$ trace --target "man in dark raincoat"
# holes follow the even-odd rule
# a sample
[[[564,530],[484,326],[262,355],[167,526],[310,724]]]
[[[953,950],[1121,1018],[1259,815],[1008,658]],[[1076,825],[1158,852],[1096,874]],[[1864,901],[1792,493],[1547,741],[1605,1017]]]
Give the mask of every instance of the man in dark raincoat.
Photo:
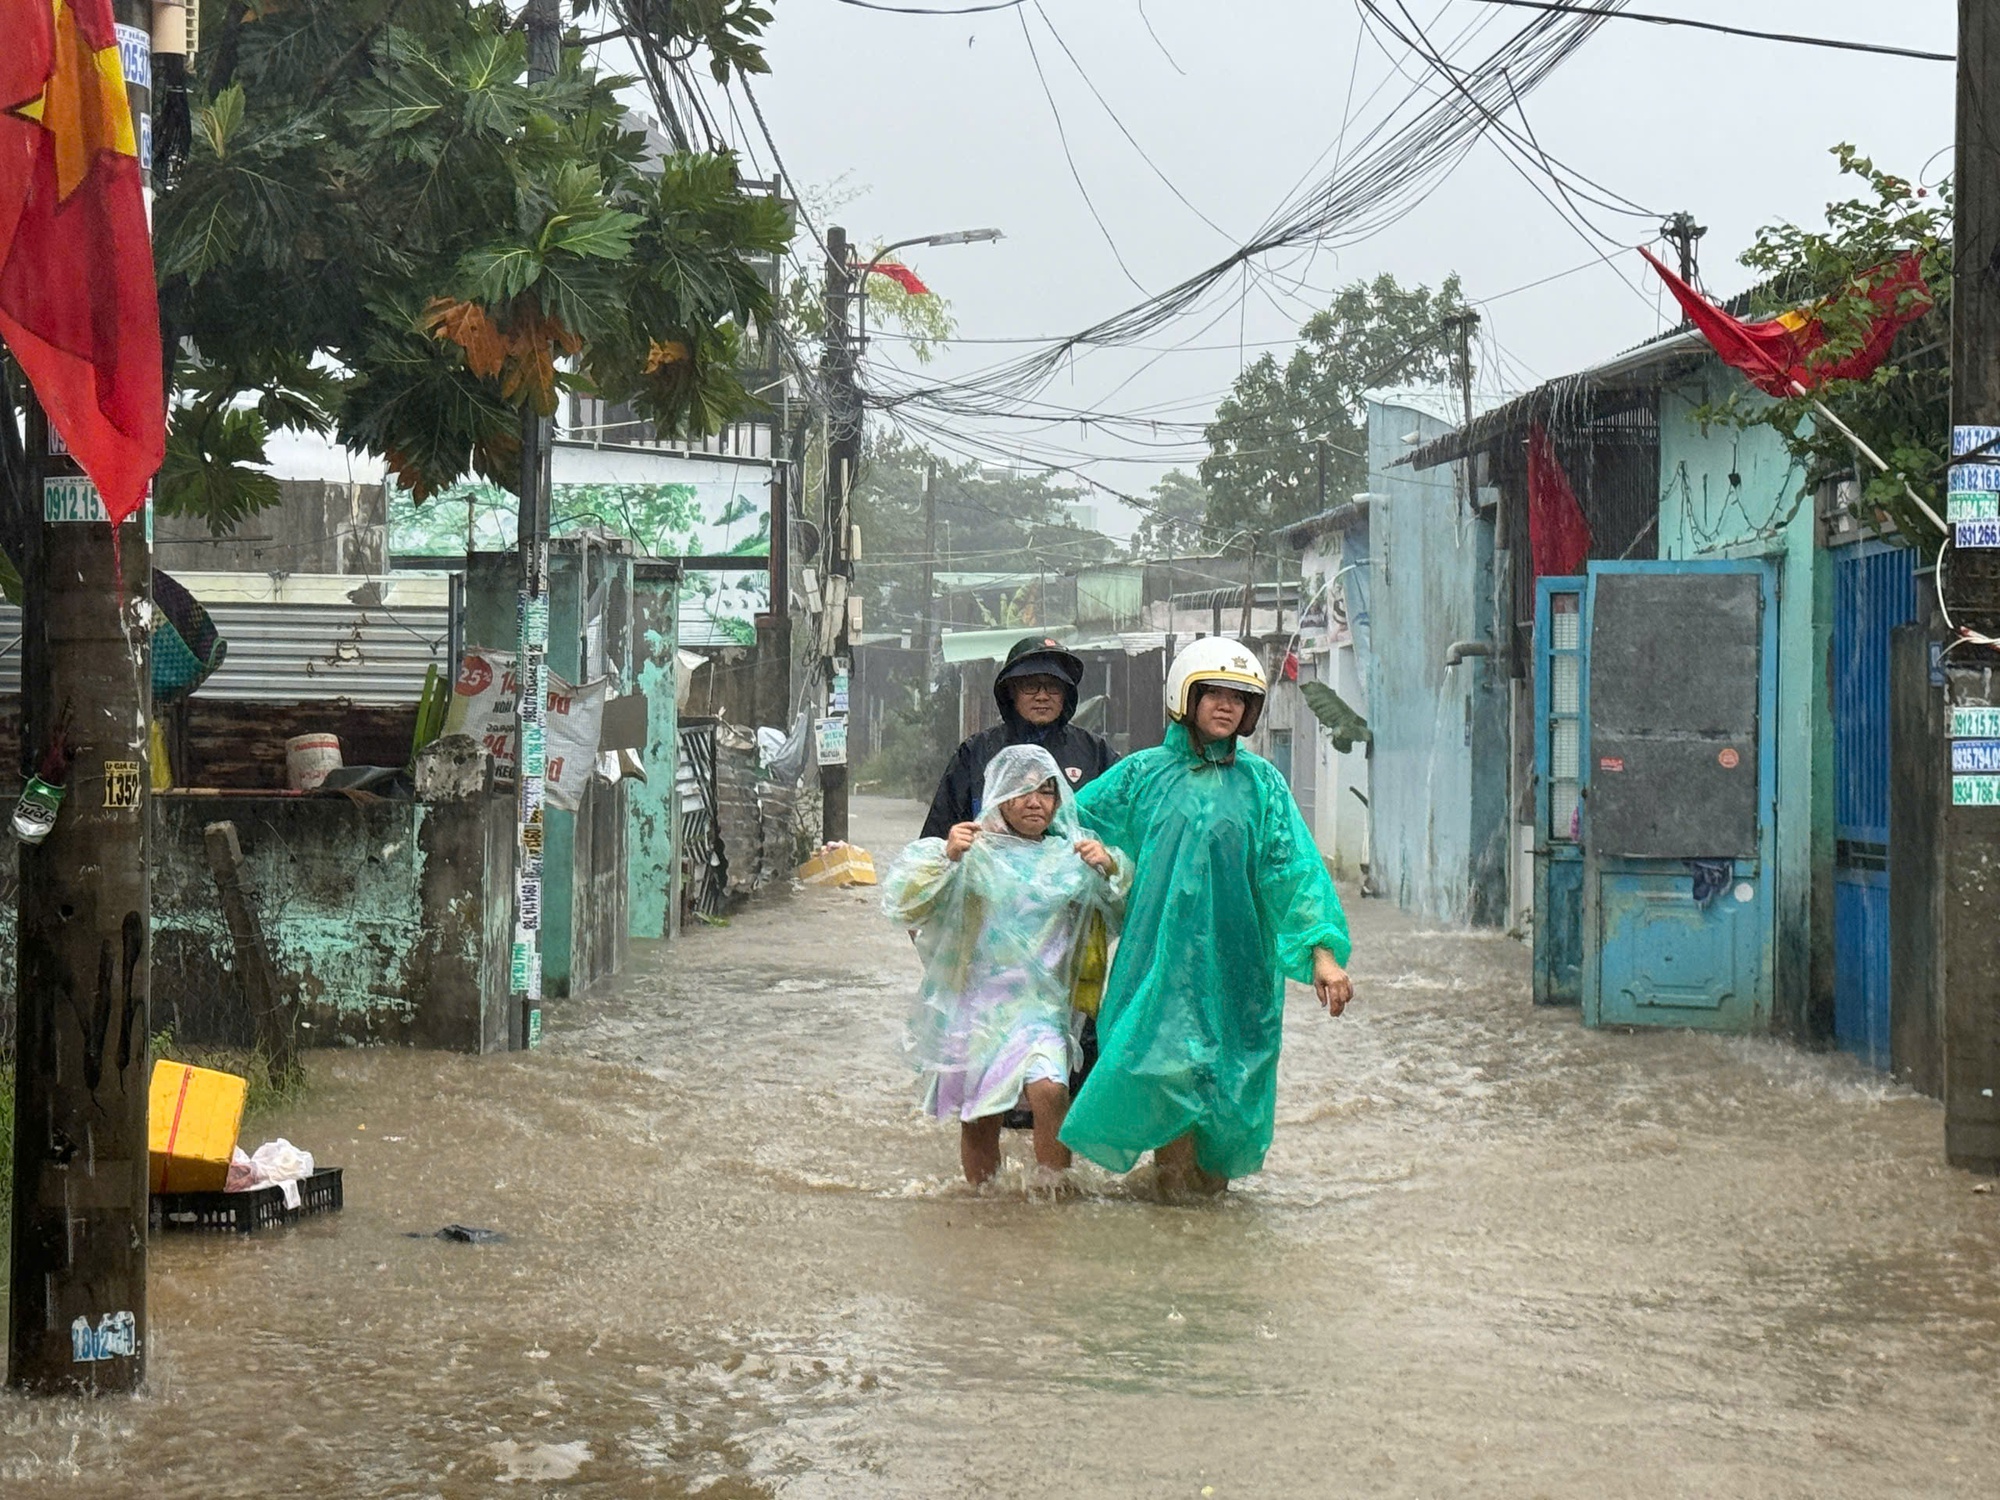
[[[1106,771],[1119,757],[1100,736],[1072,724],[1083,674],[1081,661],[1052,637],[1026,637],[1013,646],[995,679],[994,694],[1003,723],[966,739],[958,748],[943,774],[920,836],[946,839],[955,825],[976,820],[981,811],[977,803],[988,763],[1005,745],[1037,744],[1051,753],[1073,793]]]

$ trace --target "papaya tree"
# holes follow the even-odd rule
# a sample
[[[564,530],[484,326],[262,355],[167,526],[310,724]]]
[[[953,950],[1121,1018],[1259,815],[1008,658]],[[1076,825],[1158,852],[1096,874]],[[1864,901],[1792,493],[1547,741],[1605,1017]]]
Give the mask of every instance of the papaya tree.
[[[506,5],[427,0],[208,0],[204,43],[189,80],[190,144],[158,197],[155,242],[174,422],[157,496],[163,512],[202,515],[218,533],[277,498],[263,461],[267,435],[285,427],[322,433],[378,458],[419,503],[470,476],[515,488],[523,411],[553,412],[568,389],[625,404],[670,435],[704,435],[756,408],[742,375],[746,340],[774,316],[770,291],[756,264],[790,243],[790,215],[776,199],[747,190],[730,152],[662,149],[620,98],[632,80],[599,71],[571,29],[554,79],[528,81],[526,39]],[[764,70],[757,38],[769,13],[738,0],[637,8],[586,0],[572,11],[614,27],[634,10],[644,23],[627,34],[647,67],[705,50],[717,76]]]

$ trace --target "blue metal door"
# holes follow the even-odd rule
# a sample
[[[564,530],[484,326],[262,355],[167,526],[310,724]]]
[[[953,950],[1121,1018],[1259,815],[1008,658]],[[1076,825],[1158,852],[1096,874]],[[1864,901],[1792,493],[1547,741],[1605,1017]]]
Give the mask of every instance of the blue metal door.
[[[1766,561],[1591,563],[1585,588],[1582,807],[1584,910],[1583,1014],[1587,1025],[1670,1026],[1744,1032],[1768,1029],[1773,994],[1773,817],[1775,802],[1777,617],[1775,568]]]
[[[1582,727],[1583,646],[1582,611],[1585,580],[1579,577],[1548,577],[1537,580],[1535,627],[1535,736],[1534,942],[1533,995],[1537,1004],[1579,1004],[1582,997],[1583,930],[1582,925],[1583,862],[1579,834]]]
[[[1870,541],[1842,548],[1835,553],[1832,658],[1836,839],[1834,882],[1834,948],[1835,1034],[1839,1045],[1878,1069],[1890,1067],[1888,803],[1890,786],[1890,650],[1892,629],[1915,618],[1914,556],[1910,549]]]

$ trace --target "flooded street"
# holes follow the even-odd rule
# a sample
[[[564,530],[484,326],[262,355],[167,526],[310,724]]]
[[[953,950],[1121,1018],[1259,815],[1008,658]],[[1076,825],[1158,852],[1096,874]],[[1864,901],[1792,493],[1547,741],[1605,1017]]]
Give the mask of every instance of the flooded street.
[[[1526,948],[1502,938],[1422,931],[1378,901],[1354,905],[1356,1005],[1336,1023],[1294,988],[1269,1169],[1209,1207],[1167,1207],[1086,1165],[1078,1199],[1050,1204],[1024,1190],[1018,1137],[1000,1186],[979,1196],[958,1185],[956,1132],[918,1120],[896,1042],[917,969],[908,941],[876,914],[873,893],[812,891],[774,898],[669,950],[646,950],[601,998],[553,1008],[543,1050],[484,1059],[380,1050],[317,1055],[307,1101],[268,1128],[346,1169],[346,1212],[261,1239],[154,1240],[151,1394],[89,1407],[0,1400],[0,1496],[1219,1496],[1991,1496],[2000,1489],[2000,1198],[1942,1165],[1940,1109],[1846,1063],[1763,1041],[1597,1033],[1528,1003]],[[919,819],[915,805],[857,799],[857,834],[883,862]],[[418,1236],[451,1222],[499,1229],[506,1243],[474,1246]]]

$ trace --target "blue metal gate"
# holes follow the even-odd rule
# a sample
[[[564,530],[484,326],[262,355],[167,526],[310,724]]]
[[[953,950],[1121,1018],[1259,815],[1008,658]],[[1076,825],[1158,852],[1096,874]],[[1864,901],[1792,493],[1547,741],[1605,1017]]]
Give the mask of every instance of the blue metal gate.
[[[1890,1067],[1888,806],[1890,786],[1890,650],[1892,629],[1915,618],[1914,556],[1911,549],[1867,541],[1837,550],[1835,557],[1832,662],[1836,838],[1834,878],[1834,1021],[1837,1044],[1878,1069]]]
[[[1587,1025],[1668,1026],[1755,1033],[1769,1027],[1773,984],[1773,817],[1775,797],[1777,612],[1775,566],[1761,561],[1592,562],[1583,599],[1584,673],[1581,831],[1584,851],[1583,1019]]]

